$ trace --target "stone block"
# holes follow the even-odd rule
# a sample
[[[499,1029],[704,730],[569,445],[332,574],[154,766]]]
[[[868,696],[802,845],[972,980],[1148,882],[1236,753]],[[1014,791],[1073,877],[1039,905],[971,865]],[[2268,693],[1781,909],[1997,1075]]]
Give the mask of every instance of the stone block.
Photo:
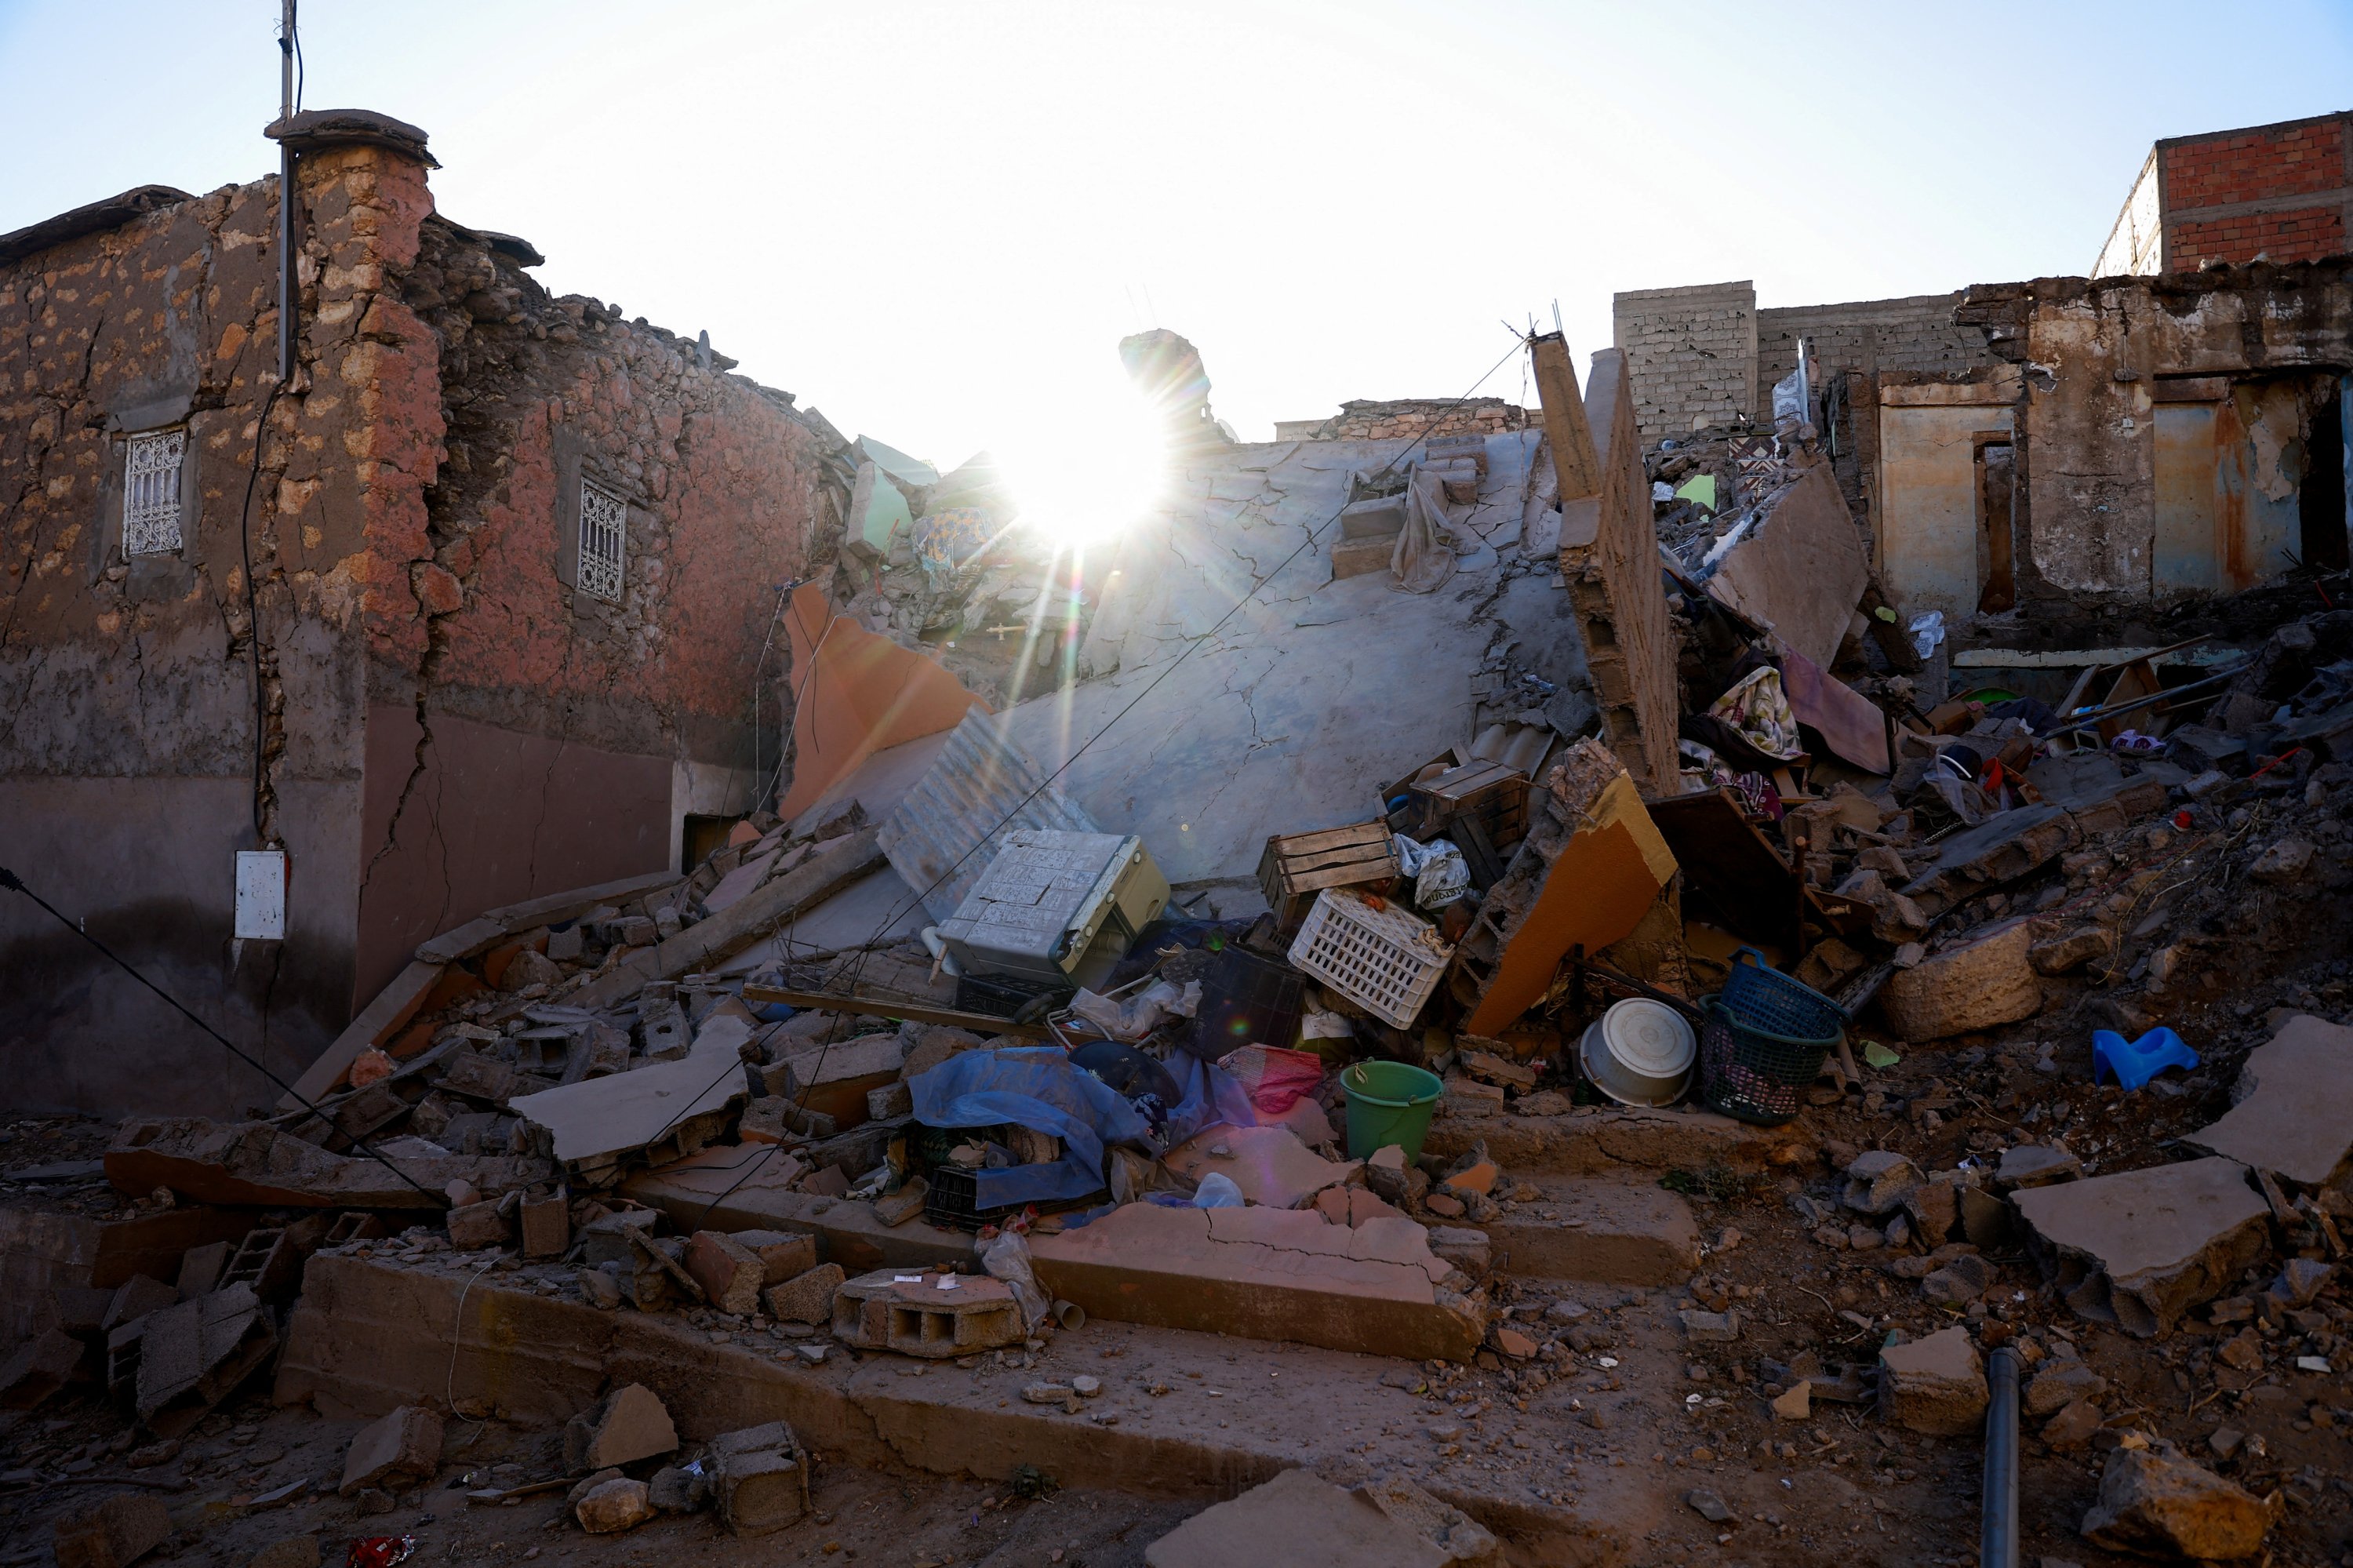
[[[1964,1330],[1953,1327],[1915,1340],[1883,1349],[1880,1359],[1879,1408],[1882,1417],[1910,1430],[1932,1436],[1958,1436],[1978,1433],[1989,1399],[1981,1358]]]
[[[1958,1308],[1976,1300],[1993,1286],[1995,1277],[1992,1266],[1978,1255],[1967,1254],[1951,1259],[1921,1277],[1921,1296],[1940,1305]]]
[[[642,1384],[631,1383],[614,1392],[591,1411],[575,1417],[565,1429],[565,1443],[567,1473],[578,1474],[622,1466],[675,1451],[680,1445],[675,1426],[660,1398]]]
[[[559,1257],[570,1247],[571,1234],[568,1197],[562,1190],[542,1199],[526,1197],[521,1204],[522,1253],[526,1259],[546,1259]]]
[[[444,1431],[443,1416],[427,1406],[408,1405],[396,1410],[355,1433],[348,1447],[340,1495],[350,1498],[364,1487],[395,1492],[430,1479],[441,1463]]]
[[[2086,1400],[2095,1400],[2106,1392],[2106,1381],[2082,1360],[2073,1358],[2046,1364],[2028,1383],[2022,1394],[2023,1409],[2028,1415],[2038,1420],[2053,1414],[2069,1404]]]
[[[2082,1532],[2086,1539],[2108,1550],[2167,1558],[2224,1561],[2251,1557],[2260,1551],[2273,1516],[2264,1503],[2239,1486],[2185,1458],[2144,1448],[2119,1448],[2106,1461],[2096,1503],[2083,1520]]]
[[[2037,973],[2047,976],[2061,976],[2115,951],[2115,935],[2105,927],[2086,926],[2034,943],[2029,949],[2029,962]]]
[[[765,1230],[733,1232],[733,1241],[748,1249],[761,1260],[763,1287],[784,1283],[818,1266],[819,1251],[818,1237],[805,1233]]]
[[[0,1370],[0,1410],[21,1411],[34,1409],[65,1387],[82,1360],[84,1347],[79,1340],[55,1329],[50,1328],[21,1345]]]
[[[1340,514],[1341,538],[1346,541],[1377,541],[1390,545],[1408,521],[1405,494],[1400,493],[1394,495],[1370,498],[1354,503],[1344,508]]]
[[[899,1081],[867,1091],[867,1118],[871,1120],[881,1120],[910,1115],[912,1111],[912,1093],[906,1082]]]
[[[2073,1402],[2064,1406],[2044,1424],[2040,1434],[2045,1444],[2053,1450],[2067,1451],[2085,1446],[2104,1425],[2104,1413],[2096,1404],[2087,1399]]]
[[[846,1280],[846,1273],[839,1265],[828,1264],[809,1269],[786,1281],[766,1289],[764,1296],[769,1315],[781,1321],[824,1325],[833,1321],[835,1295]]]
[[[2269,1208],[2236,1160],[2211,1158],[2019,1192],[2012,1200],[2036,1261],[2074,1312],[2092,1320],[2116,1323],[2136,1335],[2149,1337],[2171,1326],[2189,1308],[2222,1294],[2267,1245]]]
[[[765,1280],[762,1258],[727,1234],[700,1230],[690,1239],[682,1264],[702,1289],[711,1306],[731,1315],[748,1316],[758,1309]]]
[[[925,1359],[947,1359],[1018,1342],[1027,1336],[1021,1309],[1008,1284],[994,1277],[887,1268],[841,1283],[833,1293],[831,1329],[835,1338],[860,1349],[885,1350]]]
[[[455,1250],[465,1251],[505,1245],[512,1235],[512,1224],[496,1202],[484,1201],[452,1208],[447,1213],[446,1221],[450,1245]]]
[[[2353,1029],[2301,1013],[2286,1019],[2269,1043],[2250,1053],[2232,1088],[2232,1108],[2217,1121],[2188,1138],[2195,1145],[2305,1186],[2323,1186],[2337,1181],[2353,1152]]]
[[[766,1535],[796,1524],[809,1510],[807,1462],[788,1425],[776,1422],[721,1435],[712,1440],[706,1462],[712,1499],[721,1522],[735,1535],[749,1536]]]
[[[681,1514],[695,1511],[710,1502],[708,1467],[692,1470],[678,1466],[667,1466],[656,1471],[649,1480],[649,1501],[658,1512]]]
[[[1893,1214],[1904,1206],[1905,1198],[1926,1181],[1917,1165],[1900,1153],[1874,1150],[1857,1156],[1844,1170],[1846,1182],[1841,1200],[1845,1207],[1873,1217]]]
[[[1334,542],[1330,550],[1330,563],[1334,579],[1344,579],[1389,569],[1395,554],[1395,541],[1393,537],[1342,538]]]
[[[1485,1228],[1493,1248],[1495,1266],[1516,1277],[1633,1286],[1662,1286],[1685,1279],[1699,1265],[1699,1232],[1686,1200],[1660,1187],[1597,1180],[1548,1180],[1540,1181],[1537,1201],[1509,1205]]]
[[[1881,992],[1880,1002],[1892,1026],[1907,1040],[1924,1042],[2020,1021],[2038,1013],[2043,1001],[2041,981],[2027,957],[2032,943],[2031,927],[2021,919],[1960,945],[1924,958],[1916,966],[1893,973]]]
[[[170,1541],[174,1531],[165,1501],[152,1493],[131,1493],[110,1497],[93,1505],[58,1516],[53,1527],[53,1549],[58,1568],[123,1568]]]
[[[1315,1213],[1252,1207],[1202,1211],[1132,1202],[1081,1229],[1030,1240],[1038,1280],[1053,1297],[1075,1302],[1094,1318],[1306,1343],[1373,1354],[1467,1361],[1484,1333],[1483,1297],[1444,1287],[1455,1266],[1430,1251],[1428,1232],[1409,1220],[1377,1220],[1345,1228],[1328,1224]]]
[[[574,1506],[574,1513],[585,1531],[592,1534],[619,1533],[655,1517],[649,1484],[621,1476],[596,1486]]]

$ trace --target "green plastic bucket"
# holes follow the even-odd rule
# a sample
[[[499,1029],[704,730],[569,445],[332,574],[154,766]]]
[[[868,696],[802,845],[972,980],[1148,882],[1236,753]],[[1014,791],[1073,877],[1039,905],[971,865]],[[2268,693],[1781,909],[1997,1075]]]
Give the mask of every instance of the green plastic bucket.
[[[1350,1157],[1364,1160],[1390,1143],[1401,1146],[1409,1160],[1419,1158],[1442,1086],[1440,1078],[1420,1068],[1395,1062],[1367,1061],[1348,1067],[1340,1077],[1346,1102],[1347,1147]]]

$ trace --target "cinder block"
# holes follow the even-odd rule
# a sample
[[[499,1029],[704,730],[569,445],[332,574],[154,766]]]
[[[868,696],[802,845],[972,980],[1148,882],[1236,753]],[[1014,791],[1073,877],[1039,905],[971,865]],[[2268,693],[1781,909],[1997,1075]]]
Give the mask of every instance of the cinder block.
[[[1345,539],[1335,543],[1332,548],[1331,562],[1335,579],[1340,579],[1388,569],[1395,553],[1395,539],[1391,538]]]
[[[920,1358],[944,1359],[1019,1341],[1026,1331],[1019,1305],[1005,1283],[991,1277],[885,1269],[844,1283],[833,1297],[832,1330],[836,1338],[862,1349],[887,1350]],[[954,1288],[941,1288],[941,1280],[955,1278]]]

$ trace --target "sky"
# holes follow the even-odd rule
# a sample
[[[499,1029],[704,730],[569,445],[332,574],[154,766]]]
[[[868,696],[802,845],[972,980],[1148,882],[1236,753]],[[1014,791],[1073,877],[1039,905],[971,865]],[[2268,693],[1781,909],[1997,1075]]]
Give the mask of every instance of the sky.
[[[1121,335],[1160,325],[1191,337],[1208,365],[1215,409],[1248,440],[1356,397],[1451,397],[1482,388],[1533,403],[1511,332],[1558,317],[1578,362],[1609,342],[1612,291],[1750,278],[1764,307],[1897,296],[2089,269],[2154,139],[2353,108],[2353,1],[2271,0],[2255,26],[2208,4],[1745,5],[1262,0],[619,4],[619,0],[310,0],[301,10],[306,106],[375,108],[429,132],[437,205],[458,222],[525,236],[549,258],[536,277],[712,344],[836,423],[948,466],[982,448],[1049,454],[1116,430]],[[0,0],[0,233],[143,183],[203,192],[272,171],[279,0]]]

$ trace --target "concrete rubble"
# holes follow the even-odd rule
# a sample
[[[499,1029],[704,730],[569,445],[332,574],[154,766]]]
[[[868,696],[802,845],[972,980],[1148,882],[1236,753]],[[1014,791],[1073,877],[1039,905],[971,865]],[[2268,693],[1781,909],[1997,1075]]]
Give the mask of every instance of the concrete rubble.
[[[453,822],[507,803],[441,758],[466,745],[441,688],[460,617],[516,590],[490,550],[435,533],[512,526],[472,479],[494,406],[595,409],[516,471],[620,515],[634,561],[687,538],[671,493],[719,484],[727,527],[794,542],[716,586],[681,543],[683,621],[598,623],[618,691],[663,641],[754,677],[762,728],[649,784],[582,786],[662,800],[625,854],[565,829],[560,874],[438,846],[457,879],[418,902],[406,785],[381,831],[407,901],[328,964],[290,941],[286,965],[364,992],[302,1037],[283,1100],[187,1107],[122,1083],[113,1123],[30,1117],[0,1145],[1,1436],[27,1448],[0,1485],[48,1489],[223,1439],[262,1391],[341,1444],[301,1477],[256,1462],[221,1511],[526,1507],[593,1537],[784,1536],[828,1552],[834,1463],[987,1484],[990,1513],[1077,1485],[1207,1503],[1141,1548],[1148,1563],[1668,1562],[1791,1533],[1791,1561],[1948,1550],[1936,1488],[1983,1435],[1989,1352],[2020,1353],[2031,1485],[2066,1490],[2103,1549],[2232,1560],[2339,1489],[2352,1196],[2353,620],[2315,573],[2190,585],[2115,563],[2050,488],[2073,458],[2153,512],[2152,410],[2236,408],[2253,456],[2325,448],[2353,305],[2342,265],[1968,292],[1935,325],[1971,340],[1948,373],[1796,361],[1738,410],[1670,408],[1717,357],[1651,316],[1712,304],[1630,296],[1623,344],[1578,366],[1557,332],[1528,338],[1529,408],[1490,399],[1365,404],[1246,443],[1212,415],[1199,350],[1161,329],[1120,344],[1172,456],[1163,494],[1078,575],[988,453],[944,471],[732,376],[723,355],[535,285],[523,242],[428,217],[422,132],[366,115],[307,150],[381,195],[321,280],[390,278],[367,341],[438,344],[417,425],[431,559],[353,558],[353,581],[411,584],[424,620],[369,630],[404,662],[385,726]],[[174,1531],[135,1490],[57,1518],[58,1562],[131,1562]],[[622,437],[617,395],[536,385],[531,359],[588,340],[642,370],[656,424]],[[69,245],[199,202],[156,187],[90,216]],[[575,544],[542,542],[570,606],[607,613]],[[458,1425],[536,1435],[530,1461],[477,1463]],[[761,471],[758,504],[699,468],[704,440]],[[2009,511],[1938,539],[1926,491]],[[2090,291],[2172,301],[2162,342]],[[742,694],[695,689],[662,714],[734,713]],[[0,238],[0,284],[54,245]],[[87,1414],[124,1437],[49,1437]],[[774,649],[710,629],[766,621]]]

